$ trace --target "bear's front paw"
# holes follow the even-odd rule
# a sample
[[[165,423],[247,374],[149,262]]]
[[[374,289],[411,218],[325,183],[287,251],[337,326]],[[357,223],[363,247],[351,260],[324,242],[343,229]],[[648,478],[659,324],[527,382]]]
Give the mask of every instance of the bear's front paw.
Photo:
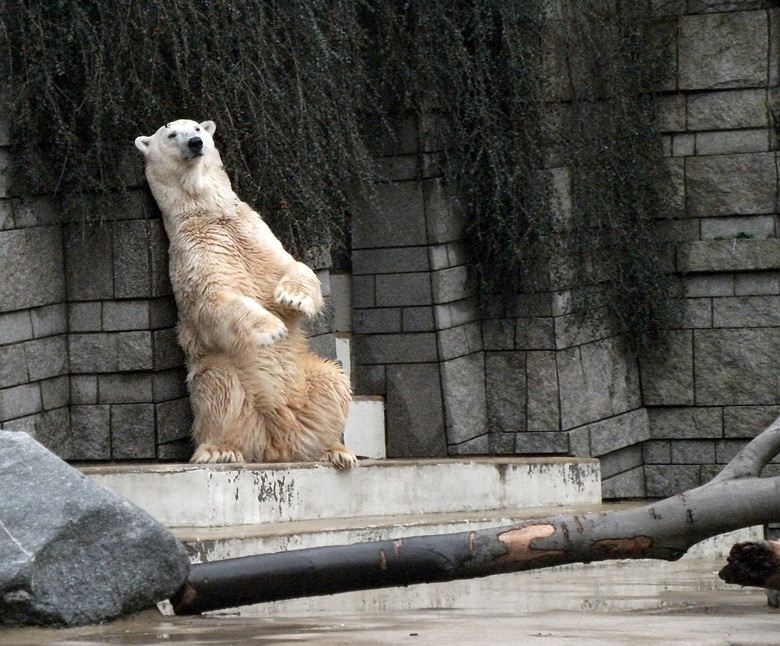
[[[265,347],[273,344],[287,336],[288,332],[287,327],[277,318],[274,324],[268,324],[256,329],[252,333],[252,338],[255,344],[260,347]]]
[[[276,288],[274,292],[274,298],[277,303],[299,311],[310,317],[316,315],[317,311],[316,305],[312,297],[298,292],[288,291],[284,285],[280,284]]]
[[[228,446],[208,444],[202,444],[196,450],[190,460],[191,463],[197,463],[201,464],[208,463],[233,463],[244,462],[243,454],[238,450]]]

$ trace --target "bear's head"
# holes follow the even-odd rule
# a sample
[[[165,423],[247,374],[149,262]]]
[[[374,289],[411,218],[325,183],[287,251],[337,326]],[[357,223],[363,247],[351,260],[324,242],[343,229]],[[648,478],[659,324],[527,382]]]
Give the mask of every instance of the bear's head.
[[[204,200],[213,199],[227,193],[231,199],[230,183],[223,169],[219,153],[215,147],[213,137],[216,127],[213,121],[198,122],[184,119],[167,123],[150,136],[140,136],[135,139],[135,145],[144,154],[146,161],[145,174],[158,204],[164,213],[196,208]]]
[[[201,123],[182,119],[167,124],[158,129],[152,136],[140,136],[135,139],[135,145],[147,158],[147,160],[157,162],[166,159],[180,162],[190,162],[206,155],[214,149],[213,135],[216,127],[213,121],[205,121]]]

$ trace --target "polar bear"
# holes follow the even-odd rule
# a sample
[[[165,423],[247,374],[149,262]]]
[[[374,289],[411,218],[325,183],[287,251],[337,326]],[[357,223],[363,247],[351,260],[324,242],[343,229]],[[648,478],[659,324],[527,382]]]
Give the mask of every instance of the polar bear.
[[[289,255],[259,215],[235,195],[214,144],[215,123],[178,120],[160,127],[154,135],[137,137],[134,144],[145,156],[145,175],[162,214],[169,241],[169,272],[178,310],[178,336],[187,361],[187,380],[193,412],[192,433],[196,446],[191,462],[247,462],[328,461],[341,468],[356,464],[356,456],[340,442],[351,395],[349,383],[338,364],[311,354],[299,322],[302,316],[314,317],[324,305],[319,281],[312,270]]]

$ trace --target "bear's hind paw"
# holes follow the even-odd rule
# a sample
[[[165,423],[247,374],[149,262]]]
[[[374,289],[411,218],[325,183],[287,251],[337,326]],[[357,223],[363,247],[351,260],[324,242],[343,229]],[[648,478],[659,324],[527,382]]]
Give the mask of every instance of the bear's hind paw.
[[[190,460],[191,463],[205,464],[206,463],[235,463],[244,462],[243,454],[239,450],[226,446],[219,446],[211,444],[202,444],[196,450]]]
[[[330,462],[336,467],[340,469],[344,469],[357,466],[358,460],[356,456],[352,451],[341,445],[336,446],[326,450],[320,460],[321,461]]]

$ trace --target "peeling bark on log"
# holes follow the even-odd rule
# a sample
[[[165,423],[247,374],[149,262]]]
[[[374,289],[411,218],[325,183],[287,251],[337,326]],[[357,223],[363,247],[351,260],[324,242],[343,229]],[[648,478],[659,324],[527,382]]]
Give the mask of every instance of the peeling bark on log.
[[[672,497],[629,510],[549,517],[504,527],[467,532],[291,551],[193,565],[189,579],[171,600],[176,614],[191,614],[268,601],[422,583],[439,582],[562,565],[614,559],[650,558],[671,561],[679,559],[691,546],[707,538],[733,530],[780,519],[780,478],[758,478],[760,471],[780,449],[780,418],[750,443],[710,483]]]
[[[719,577],[727,583],[745,586],[752,586],[780,590],[780,542],[774,541],[739,542],[732,547],[727,563],[719,573]]]

